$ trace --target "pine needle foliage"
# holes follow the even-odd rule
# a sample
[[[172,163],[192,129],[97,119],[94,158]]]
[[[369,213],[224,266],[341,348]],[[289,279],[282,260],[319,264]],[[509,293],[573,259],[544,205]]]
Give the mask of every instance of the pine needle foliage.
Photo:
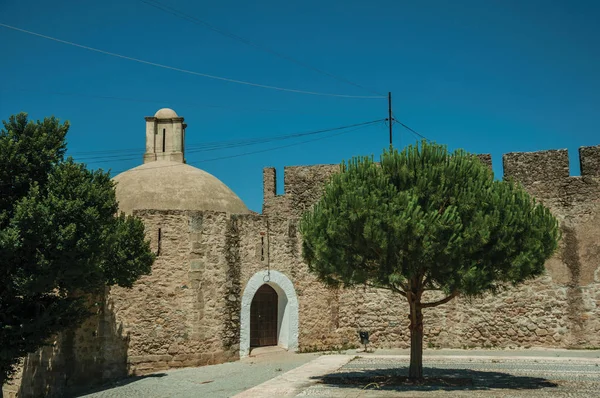
[[[544,273],[544,263],[556,250],[560,236],[557,220],[545,206],[538,202],[516,182],[495,180],[492,171],[475,156],[462,150],[450,153],[445,146],[423,141],[401,150],[385,150],[378,164],[370,157],[356,157],[341,164],[339,173],[333,176],[319,201],[303,215],[300,226],[303,237],[303,256],[311,272],[328,285],[349,287],[357,285],[367,285],[392,290],[409,299],[411,312],[445,303],[457,295],[476,296],[488,292],[494,293],[504,287],[517,284]],[[443,291],[447,298],[431,303],[421,302],[421,296],[426,290]]]
[[[0,386],[13,375],[20,358],[42,347],[51,336],[59,332],[77,327],[91,313],[87,301],[90,295],[102,294],[106,286],[117,285],[129,288],[141,275],[149,274],[154,258],[144,232],[144,226],[140,219],[123,215],[117,216],[118,208],[113,183],[109,174],[99,170],[91,171],[69,158],[65,160],[67,123],[62,124],[54,117],[35,122],[28,119],[25,113],[9,117],[0,133]]]

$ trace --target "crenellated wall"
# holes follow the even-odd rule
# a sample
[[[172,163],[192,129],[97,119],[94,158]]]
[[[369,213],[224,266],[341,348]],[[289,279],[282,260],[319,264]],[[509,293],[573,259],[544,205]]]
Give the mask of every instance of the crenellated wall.
[[[531,192],[541,199],[559,202],[583,195],[593,195],[594,184],[590,183],[589,178],[600,178],[600,145],[591,147],[581,147],[579,151],[581,172],[581,176],[570,177],[568,151],[564,149],[532,152],[517,152],[505,154],[502,159],[504,178],[512,178],[521,183]],[[328,165],[288,166],[284,168],[284,193],[277,196],[276,187],[277,174],[275,168],[270,167],[263,169],[263,214],[272,216],[291,217],[297,217],[318,200],[324,186],[333,174],[339,170],[339,164]],[[491,155],[487,154],[476,155],[482,162],[491,168],[492,164]]]
[[[525,153],[510,153],[503,156],[504,178],[512,178],[521,183],[529,192],[548,206],[560,221],[563,235],[559,252],[546,263],[546,275],[500,294],[472,300],[457,299],[443,306],[426,310],[426,340],[429,345],[447,347],[534,346],[557,347],[600,347],[600,146],[580,148],[581,176],[570,176],[568,151],[556,150]],[[355,342],[357,329],[370,330],[375,345],[383,347],[408,346],[407,321],[407,308],[403,300],[387,292],[370,289],[341,290],[336,297],[335,308],[338,327],[337,332],[340,344]],[[275,170],[271,167],[264,170],[265,179],[273,182],[265,192],[263,211],[266,215],[296,217],[317,201],[324,185],[337,169],[337,165],[286,167],[284,171],[285,191],[283,195],[274,195]],[[491,155],[478,155],[480,160],[491,167]]]
[[[277,180],[276,169],[272,167],[263,168],[263,214],[269,216],[286,218],[291,217],[295,218],[301,216],[303,212],[307,209],[319,199],[323,191],[324,186],[334,174],[340,171],[340,164],[330,164],[328,165],[294,166],[286,166],[284,169],[284,194],[277,195]],[[491,168],[492,164],[491,156],[488,154],[477,155],[481,162],[487,165]]]
[[[312,166],[292,166],[284,168],[284,195],[276,195],[276,170],[273,168],[265,168],[263,172],[264,189],[263,210],[263,214],[270,216],[284,218],[301,216],[304,211],[318,200],[325,184],[333,174],[339,171],[339,165],[316,165]]]

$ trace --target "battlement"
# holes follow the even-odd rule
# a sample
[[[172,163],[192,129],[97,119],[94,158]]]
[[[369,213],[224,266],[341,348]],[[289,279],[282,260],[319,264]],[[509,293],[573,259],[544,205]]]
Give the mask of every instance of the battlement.
[[[295,166],[285,166],[284,171],[284,195],[277,195],[276,172],[275,168],[270,167],[263,170],[263,188],[264,195],[263,212],[279,216],[298,216],[307,208],[317,201],[321,194],[323,187],[332,175],[340,169],[337,163],[327,165]],[[529,152],[514,152],[503,155],[502,159],[504,178],[512,178],[521,183],[527,188],[534,188],[535,194],[556,195],[558,187],[567,185],[570,178],[569,165],[569,155],[566,149]],[[600,178],[600,145],[597,146],[581,147],[579,151],[579,157],[581,168],[581,178]],[[480,154],[476,156],[491,169],[492,159],[491,154]]]
[[[275,216],[280,216],[284,217],[301,215],[303,211],[317,201],[321,195],[323,188],[331,176],[339,170],[339,164],[331,164],[327,165],[297,166],[288,166],[284,167],[284,195],[277,195],[277,177],[275,168],[271,167],[263,169],[263,191],[264,195],[263,204],[263,213]]]
[[[308,191],[312,191],[315,187],[326,183],[330,176],[339,170],[339,164],[329,164],[327,165],[293,166],[288,166],[284,167],[284,195],[294,194],[297,195],[303,195]],[[268,198],[277,196],[277,180],[276,169],[272,167],[263,168],[263,188],[264,198]]]
[[[566,179],[570,177],[569,166],[569,159],[568,150],[563,149],[559,150],[551,150],[531,152],[520,152],[508,153],[503,156],[503,169],[505,178],[511,177],[520,182],[526,186],[533,184],[553,184]],[[597,146],[579,147],[579,156],[581,177],[600,177],[600,145]]]
[[[580,162],[581,176],[586,177],[600,177],[600,145],[595,146],[581,147],[579,149],[579,158]]]
[[[512,178],[526,186],[533,184],[546,183],[553,183],[570,177],[568,151],[564,149],[560,150],[552,150],[532,152],[518,152],[508,153],[503,155],[503,161],[504,179]]]

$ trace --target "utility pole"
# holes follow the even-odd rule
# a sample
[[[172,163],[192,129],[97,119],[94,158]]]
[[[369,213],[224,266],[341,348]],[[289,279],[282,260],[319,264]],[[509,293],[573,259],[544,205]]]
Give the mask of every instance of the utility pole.
[[[393,145],[393,132],[392,127],[393,123],[392,110],[392,101],[391,92],[388,92],[388,112],[389,132],[389,141],[390,149],[392,149]]]

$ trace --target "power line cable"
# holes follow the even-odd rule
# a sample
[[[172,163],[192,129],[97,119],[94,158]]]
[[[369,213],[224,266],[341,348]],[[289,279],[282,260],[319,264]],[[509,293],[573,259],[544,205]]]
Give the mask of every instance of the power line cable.
[[[271,151],[299,145],[302,145],[306,143],[317,141],[349,133],[369,126],[370,125],[381,122],[385,119],[379,119],[349,130],[344,131],[329,135],[324,137],[320,137],[295,143],[254,151],[246,152],[239,154],[231,155],[191,162],[165,166],[148,167],[141,170],[129,170],[132,171],[145,171],[147,170],[165,167],[175,167],[187,164],[191,165],[226,159],[235,158],[254,154],[267,152]],[[127,170],[122,170],[114,173],[115,175]]]
[[[284,88],[276,86],[267,85],[217,76],[188,70],[148,61],[119,54],[91,47],[45,35],[31,31],[0,23],[0,26],[17,31],[54,41],[65,44],[115,57],[153,66],[198,76],[244,85],[287,92],[320,96],[325,96],[347,98],[376,99],[386,98],[379,96],[361,96],[340,94],[317,92],[294,89]]]
[[[259,138],[253,139],[225,141],[197,145],[197,148],[189,149],[189,146],[186,146],[186,154],[219,150],[230,149],[290,139],[320,134],[352,128],[365,126],[373,124],[382,120],[377,120],[332,128],[299,133]],[[102,163],[123,161],[139,159],[140,151],[134,158],[132,155],[124,154],[103,156],[81,157],[76,158],[77,161],[83,161],[91,163]]]
[[[295,58],[274,50],[270,48],[247,39],[235,34],[216,27],[213,25],[205,21],[160,2],[155,0],[140,0],[141,2],[179,18],[184,19],[193,23],[202,25],[209,29],[222,35],[233,39],[255,48],[266,52],[316,72],[330,77],[342,82],[367,91],[380,96],[385,97],[385,95],[376,91],[370,89],[351,81],[310,65]]]
[[[378,120],[365,125],[348,130],[325,136],[303,141],[296,143],[279,146],[262,150],[247,152],[239,154],[208,159],[195,162],[191,163],[192,164],[203,163],[213,161],[238,157],[245,156],[252,154],[261,153],[284,148],[300,145],[311,142],[313,142],[333,137],[345,134],[367,127],[367,126],[382,121]]]
[[[428,138],[421,134],[416,131],[405,124],[401,122],[393,116],[393,120],[398,124],[417,136],[428,141],[432,141],[428,139]]]
[[[259,138],[234,141],[224,141],[212,143],[207,143],[199,148],[190,150],[191,153],[198,152],[202,152],[225,149],[244,146],[253,145],[301,137],[326,133],[333,131],[344,130],[350,128],[363,126],[375,123],[379,120],[359,123],[332,128],[318,130],[306,132]]]
[[[240,147],[296,138],[319,134],[371,124],[376,121],[365,122],[332,128],[316,130],[305,132],[297,133],[239,140],[234,140],[210,142],[202,144],[194,144],[186,145],[186,153],[192,153],[219,150]],[[120,154],[112,155],[84,156],[78,156],[77,159],[82,160],[121,158],[130,155],[122,152],[127,150],[115,150],[115,152],[120,152]],[[140,153],[142,149],[134,149],[131,154]],[[125,158],[124,160],[128,160],[131,158]],[[104,153],[109,152],[106,149]],[[71,156],[76,155],[73,152]]]
[[[136,172],[165,167],[175,167],[187,164],[191,165],[196,164],[221,160],[246,156],[254,154],[267,152],[271,151],[305,144],[311,142],[313,142],[353,132],[367,127],[371,125],[385,121],[385,118],[361,124],[354,128],[325,136],[285,145],[259,150],[241,153],[239,154],[224,156],[202,160],[198,161],[165,166],[150,167],[140,170],[129,170]],[[119,170],[121,171],[114,172],[113,175],[119,174],[127,170]],[[0,186],[11,185],[8,183],[0,183]],[[136,158],[127,159],[129,160],[138,159]]]

